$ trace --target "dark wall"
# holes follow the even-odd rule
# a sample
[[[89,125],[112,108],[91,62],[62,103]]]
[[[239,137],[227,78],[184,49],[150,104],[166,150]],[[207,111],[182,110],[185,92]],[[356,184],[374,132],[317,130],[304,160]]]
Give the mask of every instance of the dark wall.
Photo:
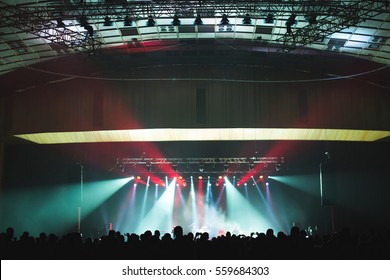
[[[263,57],[253,56],[249,53],[239,55],[234,53],[230,55],[202,56],[161,56],[145,55],[141,57],[105,56],[89,60],[78,57],[69,57],[62,69],[59,62],[49,62],[40,67],[45,67],[45,72],[29,71],[20,74],[31,75],[30,83],[18,84],[18,75],[14,73],[9,75],[10,80],[14,79],[13,85],[6,88],[8,92],[1,100],[7,104],[3,108],[3,115],[7,120],[5,129],[8,135],[27,132],[166,127],[316,127],[389,130],[390,126],[390,96],[388,88],[369,75],[365,75],[332,80],[336,78],[353,73],[367,73],[378,65],[361,66],[350,64],[348,69],[342,67],[334,61],[330,64],[324,59],[315,58],[313,63],[309,63],[310,57],[271,55]],[[65,68],[72,61],[76,61],[73,69]],[[378,71],[381,80],[383,72],[389,70]],[[203,99],[199,102],[200,91]],[[380,81],[386,84],[387,80]]]

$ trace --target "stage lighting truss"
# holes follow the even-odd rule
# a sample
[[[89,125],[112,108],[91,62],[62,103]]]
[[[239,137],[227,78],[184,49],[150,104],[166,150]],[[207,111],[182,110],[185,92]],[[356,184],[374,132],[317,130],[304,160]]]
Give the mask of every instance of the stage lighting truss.
[[[129,165],[129,171],[141,173],[152,173],[156,174],[161,173],[167,173],[168,169],[163,167],[169,166],[174,173],[185,174],[196,174],[200,173],[209,174],[227,174],[231,175],[238,174],[245,174],[251,171],[255,172],[270,173],[278,170],[285,162],[284,157],[246,157],[194,158],[154,158],[140,157],[138,158],[117,158],[116,162],[118,166],[124,166]]]
[[[290,23],[286,26],[280,25],[276,28],[278,32],[273,34],[268,42],[280,45],[281,49],[290,51],[297,47],[309,45],[334,33],[389,11],[390,0],[373,1],[373,0],[328,1],[312,0],[281,1],[269,0],[217,0],[203,1],[181,0],[119,1],[89,1],[45,1],[41,3],[36,2],[20,5],[8,5],[3,2],[0,3],[0,26],[14,27],[42,38],[53,43],[61,44],[76,51],[85,51],[92,52],[103,44],[98,36],[86,38],[86,36],[72,26],[66,26],[57,22],[74,21],[81,16],[85,16],[91,25],[96,26],[108,18],[121,23],[126,16],[135,21],[153,19],[157,27],[160,19],[170,19],[174,16],[193,19],[191,25],[197,16],[203,20],[203,25],[207,19],[230,18],[239,24],[250,15],[255,25],[261,25],[265,20],[271,24],[275,22],[285,22],[292,13],[296,15],[298,24]],[[272,14],[272,22],[268,16]],[[308,21],[308,15],[312,20]],[[128,22],[125,26],[131,26]]]

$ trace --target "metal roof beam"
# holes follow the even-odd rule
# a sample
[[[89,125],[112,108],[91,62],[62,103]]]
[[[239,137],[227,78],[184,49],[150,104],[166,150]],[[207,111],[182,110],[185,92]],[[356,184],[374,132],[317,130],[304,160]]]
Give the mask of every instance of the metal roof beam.
[[[318,17],[316,24],[308,24],[301,28],[294,28],[270,41],[279,44],[283,50],[289,51],[301,46],[308,45],[324,37],[351,26],[384,12],[388,12],[390,0],[374,1],[370,0],[366,1],[350,0],[352,1],[288,0],[227,0],[223,1],[213,0],[203,1],[181,0],[157,0],[153,1],[112,1],[104,3],[91,2],[83,3],[60,2],[56,1],[40,5],[20,6],[14,6],[3,4],[0,13],[0,26],[12,26],[46,39],[53,42],[65,45],[76,50],[83,50],[92,51],[101,43],[94,38],[85,39],[85,35],[66,28],[59,28],[52,22],[58,19],[67,20],[65,19],[77,20],[84,16],[87,20],[102,21],[105,16],[109,16],[115,19],[121,19],[127,16],[134,20],[147,18],[148,16],[159,17],[171,17],[176,14],[185,17],[195,17],[198,13],[203,17],[213,17],[225,14],[229,16],[243,16],[248,13],[253,18],[265,18],[267,14],[272,13],[277,17],[294,14],[298,16],[307,16],[312,15]]]

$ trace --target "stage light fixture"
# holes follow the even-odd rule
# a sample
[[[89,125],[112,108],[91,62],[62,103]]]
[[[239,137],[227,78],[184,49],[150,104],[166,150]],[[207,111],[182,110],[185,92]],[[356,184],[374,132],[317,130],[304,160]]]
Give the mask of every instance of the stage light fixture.
[[[151,27],[155,26],[156,23],[152,16],[150,16],[149,15],[148,20],[146,25],[149,27]]]
[[[198,179],[201,180],[204,178],[202,176],[198,176]]]
[[[94,30],[92,26],[88,25],[83,27],[85,28],[83,29],[87,30],[87,36],[92,37],[93,37],[94,33]]]
[[[246,25],[250,25],[251,23],[251,19],[249,14],[246,14],[243,20],[243,24]]]
[[[229,169],[229,165],[228,164],[224,164],[224,166],[223,167],[225,172],[227,172]]]
[[[65,23],[61,20],[63,19],[57,19],[57,28],[65,28]]]
[[[277,172],[283,169],[283,160],[278,160],[275,166],[275,169]]]
[[[307,22],[308,20],[309,25],[312,25],[317,24],[317,20],[316,15],[310,15],[306,17]]]
[[[268,13],[264,22],[268,24],[273,24],[274,22],[274,15],[272,13]]]
[[[204,171],[204,165],[202,164],[200,165],[199,166],[199,171],[202,172]]]
[[[329,162],[330,160],[330,153],[326,151],[324,154],[323,158],[323,162]]]
[[[109,16],[106,16],[104,19],[103,27],[104,26],[112,26],[113,22],[111,20]]]
[[[201,18],[200,14],[197,14],[197,15],[194,22],[195,25],[202,25],[203,23],[202,19]]]
[[[291,30],[292,25],[293,25],[297,22],[295,21],[296,15],[294,14],[292,14],[287,20],[285,24],[287,28],[287,33],[290,34],[292,33],[292,28]]]
[[[176,173],[178,169],[178,168],[177,164],[173,164],[172,168]]]
[[[295,14],[291,14],[289,18],[287,19],[286,24],[287,25],[292,25],[296,23],[296,16]]]
[[[124,26],[132,26],[132,19],[128,16],[127,15],[124,19]]]
[[[221,25],[228,25],[229,24],[229,20],[227,15],[225,13],[224,15],[223,13],[222,18],[220,22]]]
[[[85,27],[90,25],[89,24],[87,20],[86,16],[81,16],[78,20],[80,24],[81,27]]]
[[[178,26],[182,23],[181,22],[179,18],[178,15],[174,15],[172,23],[173,26]]]

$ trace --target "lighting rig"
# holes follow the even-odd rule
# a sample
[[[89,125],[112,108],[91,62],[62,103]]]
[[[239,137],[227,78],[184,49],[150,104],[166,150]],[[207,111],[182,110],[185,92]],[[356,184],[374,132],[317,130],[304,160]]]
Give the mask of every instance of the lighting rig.
[[[133,174],[153,173],[154,174],[175,174],[214,175],[226,176],[241,175],[251,173],[268,174],[280,171],[285,162],[284,157],[238,157],[216,158],[153,158],[141,157],[137,158],[118,158],[116,164],[124,173],[125,169]]]
[[[0,26],[14,27],[37,36],[53,43],[61,44],[74,51],[86,51],[90,53],[104,44],[94,33],[93,26],[100,23],[109,27],[119,21],[124,22],[124,28],[134,28],[133,23],[141,19],[148,20],[149,26],[157,26],[160,18],[172,18],[172,25],[177,26],[181,24],[180,18],[193,18],[195,22],[191,25],[202,25],[205,18],[216,18],[225,23],[229,22],[229,18],[239,18],[241,23],[246,26],[260,23],[273,24],[277,21],[282,21],[286,24],[279,26],[281,31],[273,34],[269,42],[280,46],[282,50],[291,51],[297,47],[309,45],[327,36],[381,14],[389,12],[390,0],[374,1],[370,0],[362,1],[358,0],[342,1],[298,0],[294,1],[282,0],[213,0],[203,1],[181,0],[128,1],[124,0],[88,1],[46,1],[21,5],[10,5],[0,2]],[[65,24],[65,20],[78,21],[81,26],[81,18],[85,19],[86,24],[83,33],[76,31]],[[293,20],[292,16],[300,20]]]

